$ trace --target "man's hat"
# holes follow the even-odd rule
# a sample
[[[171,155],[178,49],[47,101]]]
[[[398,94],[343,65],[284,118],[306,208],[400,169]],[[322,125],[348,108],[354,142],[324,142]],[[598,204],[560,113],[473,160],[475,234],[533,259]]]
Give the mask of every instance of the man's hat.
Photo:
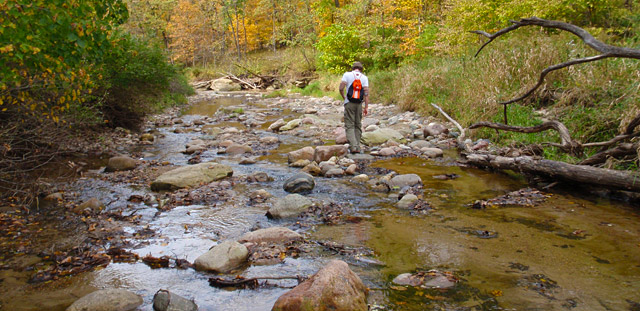
[[[357,61],[353,63],[352,68],[353,69],[358,69],[363,70],[363,64]]]

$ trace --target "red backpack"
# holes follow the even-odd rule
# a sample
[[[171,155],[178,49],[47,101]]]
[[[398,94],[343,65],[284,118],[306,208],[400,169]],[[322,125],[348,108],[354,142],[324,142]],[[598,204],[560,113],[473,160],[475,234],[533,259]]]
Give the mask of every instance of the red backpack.
[[[354,79],[353,83],[349,86],[347,93],[347,97],[350,102],[357,103],[362,103],[364,96],[362,89],[362,85],[359,76],[354,73]]]

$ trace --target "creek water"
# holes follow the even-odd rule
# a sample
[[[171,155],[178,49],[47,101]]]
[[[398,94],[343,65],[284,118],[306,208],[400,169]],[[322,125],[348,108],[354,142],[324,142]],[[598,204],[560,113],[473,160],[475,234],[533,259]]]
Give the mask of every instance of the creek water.
[[[287,194],[282,188],[283,181],[300,169],[287,167],[286,153],[311,144],[313,139],[278,133],[282,143],[252,165],[239,165],[236,158],[209,152],[203,154],[203,160],[214,160],[234,167],[234,176],[265,172],[275,180],[270,182],[234,185],[228,192],[235,197],[225,204],[211,206],[197,205],[181,206],[159,214],[154,206],[131,204],[126,208],[140,216],[138,224],[124,228],[125,232],[155,231],[154,235],[140,239],[130,250],[140,255],[167,256],[193,261],[221,240],[234,239],[256,227],[284,226],[300,230],[310,241],[330,241],[373,251],[371,256],[345,255],[325,250],[286,259],[282,264],[244,267],[234,273],[247,277],[312,275],[330,259],[344,259],[370,289],[369,302],[373,309],[382,310],[640,310],[640,213],[634,207],[618,202],[581,194],[554,192],[540,205],[476,209],[470,208],[473,201],[496,197],[527,186],[525,180],[516,174],[494,173],[458,166],[455,151],[450,150],[440,159],[401,158],[381,159],[372,162],[369,166],[404,174],[413,173],[421,176],[424,186],[424,198],[434,209],[423,214],[394,208],[395,199],[384,193],[373,192],[366,185],[354,182],[349,178],[316,178],[316,188],[307,196],[318,202],[336,202],[347,206],[357,221],[336,225],[315,224],[301,227],[296,220],[270,220],[265,215],[265,209],[247,204],[247,194],[254,190],[265,189],[278,198]],[[276,299],[289,289],[279,287],[227,290],[210,287],[207,279],[213,275],[189,269],[183,270],[169,268],[153,269],[141,262],[133,263],[111,263],[106,268],[39,285],[25,284],[29,271],[0,270],[2,293],[2,310],[63,310],[77,298],[96,289],[114,287],[128,289],[142,296],[145,302],[139,310],[152,310],[151,301],[156,290],[165,289],[195,300],[201,310],[270,310]],[[185,165],[189,157],[181,153],[186,142],[202,133],[175,133],[167,127],[157,129],[157,141],[152,145],[138,147],[137,152],[144,152],[146,160],[167,161],[177,165]],[[84,178],[72,184],[85,198],[98,197],[114,206],[127,206],[126,198],[133,194],[148,194],[151,190],[112,183],[95,178]],[[395,286],[391,281],[399,274],[432,269],[451,272],[461,280],[454,287],[446,290]],[[204,116],[211,116],[224,107],[269,111],[273,108],[253,104],[250,95],[220,98],[192,105],[181,117],[186,122]],[[297,115],[287,109],[267,120]],[[443,180],[433,177],[441,174],[458,174],[457,179]],[[234,126],[244,130],[243,124],[229,122],[215,126]],[[34,256],[24,256],[25,263],[39,260]],[[257,129],[259,135],[268,135],[263,126]],[[281,281],[281,286],[294,286],[295,282]],[[492,232],[488,239],[477,232]],[[50,237],[62,239],[52,232]]]

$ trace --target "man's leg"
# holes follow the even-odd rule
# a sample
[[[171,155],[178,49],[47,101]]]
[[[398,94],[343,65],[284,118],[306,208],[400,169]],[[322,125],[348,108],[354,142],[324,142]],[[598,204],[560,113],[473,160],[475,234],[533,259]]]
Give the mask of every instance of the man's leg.
[[[362,125],[361,123],[362,119],[362,104],[354,104],[356,105],[355,110],[356,110],[355,114],[354,123],[354,132],[355,140],[354,145],[356,148],[357,152],[362,152],[361,147]]]
[[[344,105],[344,117],[346,136],[350,146],[350,151],[356,151],[360,143],[356,140],[355,127],[356,129],[357,108],[356,106],[361,106],[358,104],[348,103]]]

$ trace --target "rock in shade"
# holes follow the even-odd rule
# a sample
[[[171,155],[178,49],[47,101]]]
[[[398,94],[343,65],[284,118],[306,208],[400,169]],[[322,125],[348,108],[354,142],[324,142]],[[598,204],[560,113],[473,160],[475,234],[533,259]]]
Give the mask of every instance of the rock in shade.
[[[155,191],[170,190],[196,186],[202,183],[208,183],[228,177],[232,176],[233,170],[229,166],[211,162],[180,167],[165,173],[158,177],[151,185],[151,190]]]
[[[139,296],[133,293],[123,289],[102,289],[84,296],[76,301],[65,310],[68,311],[128,311],[134,310],[143,303],[143,299]]]
[[[304,212],[313,205],[311,200],[301,195],[297,194],[290,194],[285,197],[277,200],[267,213],[267,216],[271,218],[280,218],[295,217]]]
[[[270,227],[272,228],[261,229],[254,231],[246,233],[238,239],[238,242],[243,243],[249,242],[258,244],[263,242],[268,243],[288,243],[286,242],[301,240],[302,236],[298,233],[287,228],[283,227]]]
[[[131,170],[137,167],[138,163],[138,160],[125,156],[117,156],[109,159],[106,167],[104,172],[109,172],[122,171]]]
[[[85,211],[86,210],[93,213],[93,212],[97,212],[102,210],[106,207],[105,206],[100,200],[94,197],[82,203],[73,209],[73,212],[77,213],[81,213]]]
[[[337,260],[333,260],[311,277],[290,291],[279,297],[272,308],[273,311],[313,310],[354,311],[360,310],[364,311],[368,310],[367,299],[368,290],[357,275],[354,273],[344,261]]]
[[[283,186],[284,190],[290,193],[303,193],[312,191],[315,186],[315,182],[313,176],[306,173],[300,172],[286,180]]]
[[[153,311],[197,311],[198,307],[193,300],[189,300],[167,290],[160,289],[154,296],[153,301]]]
[[[197,270],[206,271],[211,271],[221,273],[226,273],[242,265],[246,260],[249,254],[247,249],[244,245],[234,241],[225,241],[225,242],[218,244],[206,253],[197,258],[194,263]]]

